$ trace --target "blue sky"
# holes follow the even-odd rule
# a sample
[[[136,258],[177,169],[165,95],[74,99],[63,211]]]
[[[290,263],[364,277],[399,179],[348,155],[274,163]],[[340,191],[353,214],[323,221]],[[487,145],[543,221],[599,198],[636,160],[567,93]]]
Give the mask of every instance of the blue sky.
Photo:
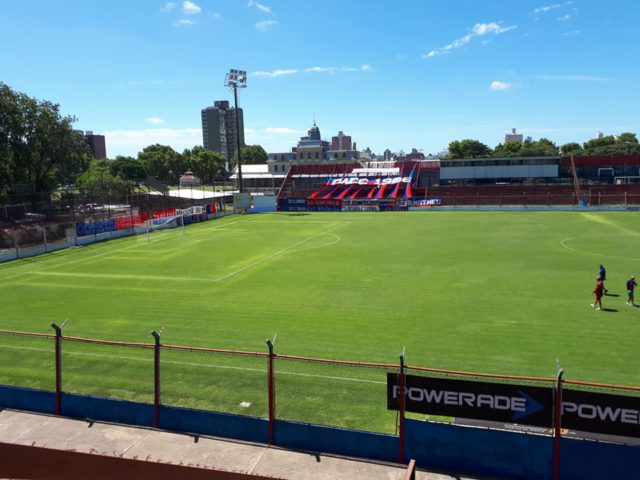
[[[245,109],[246,142],[262,144],[267,151],[288,151],[313,122],[314,113],[323,136],[329,138],[340,130],[351,135],[361,149],[368,146],[375,152],[419,149],[437,153],[455,139],[476,138],[494,147],[513,126],[532,138],[548,137],[559,144],[590,139],[599,133],[640,132],[640,1],[472,0],[371,1],[341,0],[224,0],[162,1],[0,0],[0,80],[17,90],[60,103],[64,112],[78,117],[77,128],[106,134],[108,155],[133,154],[148,144],[159,142],[181,149],[201,143],[200,110],[218,99],[232,99],[232,93],[223,86],[225,73],[232,67],[249,71],[248,88],[241,93],[240,104]]]

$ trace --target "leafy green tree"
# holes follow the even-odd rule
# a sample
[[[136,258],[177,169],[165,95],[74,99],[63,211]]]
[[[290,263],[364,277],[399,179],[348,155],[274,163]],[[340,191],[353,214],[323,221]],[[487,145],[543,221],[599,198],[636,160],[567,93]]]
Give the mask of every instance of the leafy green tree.
[[[215,179],[224,175],[225,157],[219,153],[205,148],[201,146],[194,146],[191,150],[187,149],[183,152],[183,156],[186,160],[189,167],[198,178],[205,184],[213,183]]]
[[[571,142],[565,144],[560,147],[560,152],[563,156],[576,155],[585,155],[581,145],[575,142]]]
[[[75,117],[61,115],[59,105],[48,101],[39,100],[13,90],[5,84],[0,83],[0,168],[3,179],[0,183],[0,189],[6,189],[19,184],[27,186],[31,192],[40,192],[53,189],[63,183],[72,183],[78,174],[87,167],[90,157],[90,151],[81,134],[73,130],[72,125],[76,121]]]
[[[616,143],[633,144],[639,144],[638,139],[635,133],[627,132],[621,134],[616,137]]]
[[[523,145],[519,142],[508,142],[503,144],[499,144],[494,148],[492,153],[492,157],[515,157],[520,156],[520,152]]]
[[[583,144],[584,150],[588,152],[592,152],[599,148],[604,147],[613,146],[616,142],[616,138],[612,135],[604,136],[597,138],[589,140]]]
[[[183,155],[175,151],[171,146],[155,144],[145,147],[142,151],[138,153],[138,160],[145,169],[147,173],[161,181],[168,183],[177,183],[180,177],[188,168],[188,164]]]
[[[520,151],[520,156],[524,157],[547,156],[555,156],[559,155],[559,149],[553,142],[545,138],[542,138],[536,141],[525,140]]]
[[[147,177],[147,173],[142,163],[133,157],[127,156],[118,156],[109,162],[110,171],[113,176],[126,180],[130,180],[136,182],[141,182]]]
[[[123,196],[133,188],[133,181],[120,178],[122,177],[112,175],[109,160],[93,160],[86,171],[78,175],[76,185],[83,194],[92,196],[105,198],[110,195],[113,199],[117,196]]]
[[[250,146],[246,146],[241,149],[242,159],[242,164],[262,164],[267,162],[268,155],[262,146],[258,145],[254,145]],[[237,164],[237,150],[232,157],[232,167],[235,167]]]
[[[469,139],[465,139],[460,141],[454,141],[449,144],[449,149],[448,159],[463,158],[472,158],[487,157],[491,155],[492,151],[488,146],[476,140]]]

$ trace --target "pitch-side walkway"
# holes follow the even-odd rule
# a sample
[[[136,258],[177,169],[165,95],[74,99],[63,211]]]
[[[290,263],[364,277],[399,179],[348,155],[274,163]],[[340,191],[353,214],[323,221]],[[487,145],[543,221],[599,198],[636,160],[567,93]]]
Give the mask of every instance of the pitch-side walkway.
[[[27,413],[3,409],[0,413],[0,442],[6,444],[41,447],[54,450],[87,453],[136,460],[143,460],[204,468],[212,468],[287,479],[306,480],[344,479],[355,480],[403,480],[406,470],[396,466],[294,451],[260,445],[133,427],[68,419],[51,416]],[[416,477],[420,480],[460,480],[462,478],[418,471]]]

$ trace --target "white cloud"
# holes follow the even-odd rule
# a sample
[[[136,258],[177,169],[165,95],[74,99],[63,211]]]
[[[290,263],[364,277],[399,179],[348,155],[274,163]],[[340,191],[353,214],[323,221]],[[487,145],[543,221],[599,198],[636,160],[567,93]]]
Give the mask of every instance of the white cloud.
[[[201,7],[193,2],[187,0],[182,3],[182,9],[185,14],[190,15],[195,15],[200,13],[202,9],[201,8]]]
[[[315,73],[330,72],[334,72],[338,69],[335,67],[325,67],[316,66],[316,67],[305,68],[304,72],[309,73]]]
[[[558,21],[567,21],[571,19],[571,15],[570,14],[566,14],[562,16],[557,18]]]
[[[283,76],[287,75],[291,75],[296,73],[299,71],[296,69],[278,69],[280,70],[266,71],[257,71],[250,74],[251,76],[262,77],[266,77],[270,78]]]
[[[477,23],[472,27],[470,32],[464,36],[459,38],[439,49],[432,50],[424,54],[423,53],[423,58],[430,58],[450,53],[453,50],[464,46],[470,43],[473,38],[483,36],[489,34],[497,35],[516,29],[517,25],[504,26],[497,22],[492,22],[488,23]]]
[[[573,36],[581,34],[579,30],[572,30],[574,31],[570,31],[562,33],[562,36]]]
[[[156,117],[149,117],[144,120],[147,122],[156,125],[160,124],[164,124],[165,122],[162,118]]]
[[[492,81],[490,85],[490,89],[492,90],[499,91],[504,91],[508,89],[512,88],[513,85],[509,83],[501,81]]]
[[[130,130],[117,130],[105,131],[104,134],[111,151],[129,152],[134,153],[141,150],[147,146],[158,143],[172,146],[175,150],[180,150],[202,144],[202,132],[200,128],[173,129],[165,128],[150,128],[152,129]]]
[[[161,9],[161,11],[166,12],[170,12],[175,9],[176,5],[177,7],[176,3],[172,2],[168,2],[164,4],[164,5]]]
[[[614,80],[612,78],[604,77],[600,77],[585,75],[541,75],[534,78],[541,80],[558,81],[575,81],[598,82],[609,82]]]
[[[265,13],[272,13],[271,7],[269,7],[265,5],[253,0],[249,0],[248,5],[251,6],[249,7],[254,6],[259,10]]]
[[[561,7],[563,5],[559,4],[552,4],[547,6],[539,7],[534,9],[534,13],[538,14],[541,13],[546,13],[550,11]]]
[[[195,22],[189,19],[181,19],[176,21],[172,24],[175,26],[190,26],[195,25]]]
[[[289,128],[285,127],[268,127],[263,130],[267,133],[280,134],[286,135],[287,134],[294,134],[301,133],[301,132],[294,129]]]
[[[255,26],[258,30],[262,31],[266,31],[270,28],[275,26],[279,23],[278,22],[274,20],[263,20],[256,23]]]
[[[366,64],[365,64],[360,67],[360,69],[361,71],[366,72],[373,72],[373,69],[370,65]]]

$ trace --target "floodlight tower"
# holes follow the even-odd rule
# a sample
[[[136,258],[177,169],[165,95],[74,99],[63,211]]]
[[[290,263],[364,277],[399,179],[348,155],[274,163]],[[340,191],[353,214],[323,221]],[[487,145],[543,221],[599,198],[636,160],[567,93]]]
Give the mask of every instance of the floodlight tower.
[[[238,165],[238,179],[239,191],[243,193],[242,167],[241,160],[241,150],[238,103],[237,88],[247,88],[247,75],[246,71],[232,69],[225,75],[225,86],[232,88],[234,93],[235,113],[237,147]]]

